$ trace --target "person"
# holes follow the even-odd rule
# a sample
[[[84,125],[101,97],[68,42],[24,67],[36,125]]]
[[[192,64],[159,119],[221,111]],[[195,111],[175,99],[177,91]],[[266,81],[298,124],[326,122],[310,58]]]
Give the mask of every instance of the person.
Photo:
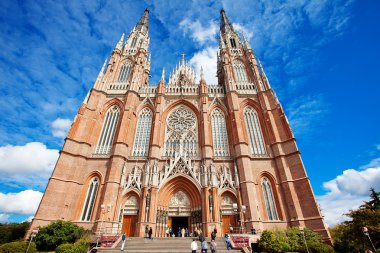
[[[205,240],[203,240],[201,244],[201,252],[203,253],[207,253],[208,247],[207,241]]]
[[[210,246],[211,253],[216,253],[217,247],[215,240],[212,240]]]
[[[171,227],[169,227],[169,237],[173,237],[173,232]]]
[[[152,232],[152,228],[151,226],[148,232],[149,235],[149,239],[153,240],[151,239],[153,239],[152,236],[153,230]]]
[[[227,250],[232,249],[232,246],[230,241],[230,237],[228,233],[226,233],[225,236],[225,238]]]
[[[189,232],[187,227],[185,230],[185,237],[188,237],[189,236]]]
[[[199,232],[199,241],[202,242],[206,239],[205,238],[202,232]]]
[[[193,234],[194,237],[198,237],[198,232],[197,227],[196,227]]]
[[[145,230],[145,238],[149,238],[148,237],[149,228],[148,225],[146,225]]]
[[[124,251],[126,236],[124,232],[122,235],[122,240],[121,251]]]
[[[233,233],[233,228],[231,224],[229,224],[229,227],[230,233]]]
[[[167,225],[166,232],[166,237],[169,237],[170,231],[170,229]]]
[[[180,237],[181,237],[181,227],[179,227],[178,230],[177,236]]]
[[[214,240],[216,239],[216,234],[215,229],[211,234],[211,239]]]
[[[192,253],[196,253],[196,252],[198,248],[198,247],[197,243],[195,239],[194,238],[191,244],[191,247]]]
[[[217,234],[217,230],[216,226],[214,226],[214,230],[215,236]]]
[[[183,227],[181,230],[181,237],[185,237],[185,229]]]

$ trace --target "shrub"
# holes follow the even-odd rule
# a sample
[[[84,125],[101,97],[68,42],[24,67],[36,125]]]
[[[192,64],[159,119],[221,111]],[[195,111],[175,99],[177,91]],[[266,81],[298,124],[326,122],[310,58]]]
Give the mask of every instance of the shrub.
[[[285,230],[267,231],[266,229],[262,234],[260,239],[259,244],[262,250],[269,252],[274,252],[276,253],[292,251],[301,252],[307,252],[305,246],[303,237],[300,232],[299,228],[289,228]],[[328,245],[323,244],[320,235],[316,233],[309,229],[304,229],[304,236],[309,248],[309,251],[313,253],[333,253],[334,251],[332,247]]]
[[[40,228],[38,233],[35,238],[35,240],[38,250],[54,250],[60,245],[66,243],[73,243],[84,235],[85,231],[84,229],[71,222],[59,220],[52,223],[47,226]]]
[[[15,253],[26,252],[27,248],[29,244],[29,241],[17,241],[15,242],[7,243],[0,245],[0,253]],[[33,242],[32,242],[29,248],[28,253],[35,253],[36,251],[36,244]]]
[[[66,244],[62,244],[57,247],[55,251],[57,253],[72,253],[76,252],[74,250],[74,246],[73,244],[65,243]]]
[[[86,239],[82,238],[73,244],[69,244],[69,243],[62,244],[56,248],[55,252],[58,253],[87,253],[88,247],[88,243]]]

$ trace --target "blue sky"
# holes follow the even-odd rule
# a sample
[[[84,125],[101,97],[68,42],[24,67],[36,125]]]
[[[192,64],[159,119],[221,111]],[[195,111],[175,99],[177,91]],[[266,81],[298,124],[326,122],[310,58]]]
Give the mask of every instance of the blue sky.
[[[68,1],[6,1],[0,1],[0,185],[0,222],[22,221],[33,216],[55,163],[67,132],[86,93],[91,88],[104,60],[108,57],[123,32],[128,34],[148,6],[150,10],[150,50],[152,54],[151,75],[150,84],[157,85],[163,66],[169,73],[178,61],[182,52],[198,72],[203,65],[208,84],[216,83],[215,77],[219,27],[219,10],[224,8],[235,29],[246,34],[256,55],[262,62],[267,75],[281,102],[291,123],[309,176],[316,196],[328,224],[332,225],[345,218],[341,215],[351,208],[357,207],[367,197],[370,185],[380,191],[380,143],[379,118],[380,78],[378,72],[380,53],[379,2],[374,0],[319,0],[276,1],[272,0],[242,1],[238,0],[210,1]]]

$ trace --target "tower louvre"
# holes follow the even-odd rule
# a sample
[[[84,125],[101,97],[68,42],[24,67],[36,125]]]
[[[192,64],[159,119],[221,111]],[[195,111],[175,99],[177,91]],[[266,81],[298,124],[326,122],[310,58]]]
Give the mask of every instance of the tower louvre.
[[[320,233],[326,242],[331,240],[317,204],[292,132],[283,110],[260,64],[246,38],[241,39],[230,22],[224,10],[220,11],[220,33],[217,66],[218,85],[207,84],[201,71],[199,84],[196,80],[196,73],[183,56],[165,83],[165,70],[158,85],[149,85],[150,64],[149,43],[149,11],[145,10],[143,15],[126,38],[123,34],[103,66],[89,94],[80,108],[66,139],[56,165],[29,231],[58,219],[70,220],[88,229],[102,233],[125,233],[129,236],[143,236],[146,225],[152,227],[154,236],[161,237],[166,235],[166,227],[170,225],[176,232],[179,226],[186,226],[191,231],[202,229],[207,236],[216,227],[220,236],[229,231],[229,225],[258,231],[292,226],[307,227]]]

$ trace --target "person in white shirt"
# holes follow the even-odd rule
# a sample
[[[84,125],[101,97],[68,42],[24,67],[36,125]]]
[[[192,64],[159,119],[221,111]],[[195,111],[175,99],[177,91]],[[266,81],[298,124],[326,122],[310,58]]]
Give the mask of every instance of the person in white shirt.
[[[196,252],[198,248],[198,247],[197,243],[195,239],[194,238],[191,244],[191,247],[192,253],[196,253]]]

